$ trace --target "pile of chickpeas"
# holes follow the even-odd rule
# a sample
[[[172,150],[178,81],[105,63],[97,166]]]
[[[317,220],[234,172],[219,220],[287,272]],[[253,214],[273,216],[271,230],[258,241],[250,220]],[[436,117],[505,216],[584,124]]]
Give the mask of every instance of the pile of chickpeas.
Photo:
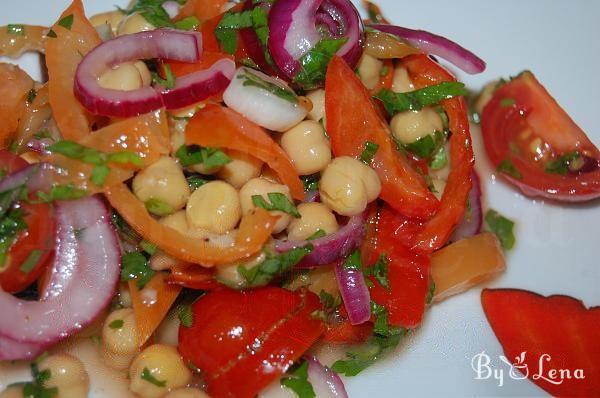
[[[192,116],[198,107],[191,107],[172,116],[180,116],[170,120],[172,154],[161,158],[138,173],[132,181],[132,191],[141,202],[155,199],[167,204],[173,212],[160,218],[158,222],[188,236],[208,238],[223,245],[232,244],[241,217],[254,209],[252,196],[261,195],[267,200],[267,193],[281,193],[292,201],[289,188],[278,180],[275,173],[259,160],[245,153],[229,150],[224,151],[232,161],[220,167],[207,170],[202,164],[190,166],[185,171],[173,153],[185,143],[185,120],[181,116]],[[362,213],[380,194],[381,184],[377,174],[372,168],[357,159],[345,156],[333,158],[328,137],[323,127],[325,123],[324,90],[318,89],[307,93],[306,98],[312,102],[312,109],[305,120],[283,133],[274,133],[273,137],[282,147],[301,176],[320,174],[319,192],[320,202],[302,203],[297,206],[299,219],[278,211],[271,212],[278,217],[273,233],[295,241],[305,240],[320,230],[328,236],[339,230],[338,216],[353,216]],[[117,370],[128,371],[130,391],[142,397],[193,398],[208,397],[202,390],[187,387],[192,379],[192,374],[176,350],[179,322],[176,316],[169,316],[157,331],[154,339],[157,343],[140,350],[136,329],[136,321],[126,287],[122,285],[120,296],[121,308],[110,313],[104,322],[102,330],[101,356],[105,364]],[[59,397],[87,397],[89,392],[89,377],[81,360],[66,354],[51,355],[39,364],[40,370],[51,369],[52,377],[46,386],[59,388]],[[392,118],[390,126],[394,138],[402,144],[409,144],[429,134],[443,130],[442,120],[435,110],[426,108],[420,111],[399,113]],[[121,90],[134,90],[151,84],[151,75],[145,63],[141,61],[121,63],[105,73],[98,80],[102,87]],[[138,13],[127,16],[118,11],[96,15],[90,19],[94,26],[109,24],[114,35],[119,35],[155,29]],[[305,273],[291,285],[306,285],[317,294],[324,290],[333,295],[339,295],[332,269],[322,268]],[[358,74],[367,88],[376,87],[384,62],[365,53],[358,66]],[[243,278],[239,275],[238,263],[216,267],[219,279],[231,286],[243,286]],[[405,68],[396,67],[393,78],[393,92],[406,92],[415,90]],[[213,180],[191,191],[183,171],[212,176]],[[160,251],[151,258],[150,263],[155,270],[167,270],[174,262]],[[433,184],[439,192],[443,192],[445,170],[434,175]],[[15,387],[0,393],[0,398],[22,397],[22,392]],[[243,263],[250,268],[265,260],[265,254],[261,253]],[[166,386],[158,386],[141,377],[146,369],[157,380],[164,381]],[[113,328],[114,321],[119,321],[120,327]]]

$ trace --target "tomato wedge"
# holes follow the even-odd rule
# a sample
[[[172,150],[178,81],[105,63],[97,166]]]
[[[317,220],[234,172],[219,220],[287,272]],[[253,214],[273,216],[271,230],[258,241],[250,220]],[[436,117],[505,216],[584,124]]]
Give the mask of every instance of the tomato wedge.
[[[382,188],[380,197],[396,210],[409,217],[424,219],[431,217],[439,207],[439,202],[428,189],[424,180],[397,151],[386,123],[378,113],[371,99],[371,95],[358,78],[352,69],[340,57],[334,57],[330,63],[327,71],[325,88],[326,94],[325,100],[327,129],[335,156],[346,156],[359,157],[364,149],[365,143],[369,141],[379,145],[372,164],[381,181]]]
[[[3,83],[0,86],[0,119],[2,122],[0,125],[0,149],[7,148],[13,133],[17,130],[20,120],[26,111],[26,97],[28,93],[34,86],[34,82],[28,74],[15,65],[0,63],[0,79]]]
[[[264,129],[232,110],[216,104],[209,104],[204,108],[199,110],[189,122],[186,129],[186,144],[191,145],[197,145],[208,147],[226,148],[246,153],[267,163],[277,174],[282,183],[288,186],[292,197],[298,200],[304,200],[304,188],[296,170],[286,153],[269,135]]]
[[[183,357],[188,360],[203,371],[210,396],[217,398],[224,397],[251,398],[286,371],[297,359],[315,343],[323,331],[322,321],[312,313],[322,308],[317,295],[307,291],[292,292],[278,287],[267,287],[243,292],[226,289],[220,289],[209,292],[192,305],[193,321],[191,327],[181,326],[179,332],[179,350]]]
[[[600,197],[600,151],[539,82],[531,72],[525,72],[497,89],[492,98],[483,110],[481,127],[486,151],[491,162],[505,179],[518,187],[526,196],[539,196],[560,201],[575,202],[586,201]]]
[[[90,132],[90,122],[88,113],[75,96],[73,89],[76,69],[85,54],[102,42],[96,31],[86,18],[81,0],[75,0],[62,14],[58,22],[72,15],[73,21],[69,30],[57,22],[51,29],[57,37],[50,37],[46,40],[45,51],[49,80],[48,86],[51,106],[53,111],[53,116],[61,132],[63,138],[75,140],[86,135]]]
[[[206,267],[211,267],[217,264],[231,263],[251,256],[261,250],[266,241],[271,237],[271,233],[277,217],[272,216],[264,209],[258,208],[243,217],[233,246],[222,246],[208,242],[203,239],[186,236],[171,228],[163,226],[149,214],[142,202],[138,200],[125,184],[118,184],[107,188],[105,194],[112,207],[126,220],[129,225],[145,239],[155,244],[166,253],[175,258],[185,262],[199,264]]]
[[[199,290],[211,290],[223,285],[221,285],[215,278],[215,274],[214,270],[205,268],[192,264],[175,264],[171,269],[171,273],[167,279],[167,283],[172,284],[179,285],[187,288]]]
[[[367,235],[362,247],[363,261],[366,266],[372,266],[378,260],[381,255],[385,255],[388,262],[388,287],[382,286],[380,282],[372,276],[370,277],[372,284],[370,288],[371,299],[380,305],[384,306],[388,312],[390,325],[411,328],[415,328],[421,323],[425,309],[426,300],[430,285],[430,260],[428,255],[415,253],[401,243],[397,238],[395,232],[406,219],[386,204],[380,209],[373,207],[370,211]]]

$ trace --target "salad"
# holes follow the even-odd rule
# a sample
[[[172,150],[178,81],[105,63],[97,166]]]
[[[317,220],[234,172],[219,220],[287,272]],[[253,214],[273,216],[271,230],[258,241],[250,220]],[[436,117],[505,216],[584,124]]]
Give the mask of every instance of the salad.
[[[249,397],[285,394],[302,398],[347,396],[343,379],[354,377],[384,357],[402,354],[396,347],[424,322],[426,308],[495,277],[506,269],[504,253],[515,246],[514,221],[485,206],[470,131],[470,122],[480,123],[486,155],[498,174],[526,196],[571,203],[588,202],[600,197],[600,152],[530,71],[490,83],[474,98],[444,64],[474,75],[485,71],[486,62],[455,42],[432,33],[392,25],[374,3],[365,2],[366,21],[349,0],[249,0],[235,3],[218,0],[135,0],[126,8],[87,17],[81,0],[75,0],[50,27],[14,23],[0,28],[0,55],[17,58],[25,52],[44,53],[45,78],[39,83],[14,64],[0,63],[0,307],[0,361],[30,366],[31,378],[5,386],[0,397],[88,397],[92,373],[85,360],[63,349],[74,342],[88,341],[106,373],[125,386],[112,396],[168,397]],[[524,375],[554,396],[599,396],[600,311],[566,295],[546,297],[517,289],[483,289],[482,308],[507,357],[524,365],[549,352],[557,368],[582,368],[587,376],[559,383]],[[327,362],[318,355],[322,346],[340,347],[339,358]],[[520,359],[522,350],[537,354]]]

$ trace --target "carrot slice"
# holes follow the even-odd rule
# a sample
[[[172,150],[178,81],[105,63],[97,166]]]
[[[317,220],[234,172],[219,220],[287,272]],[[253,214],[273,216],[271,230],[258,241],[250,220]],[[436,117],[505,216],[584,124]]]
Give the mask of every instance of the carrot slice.
[[[157,273],[146,285],[142,290],[138,289],[135,280],[129,280],[128,282],[136,323],[139,345],[143,346],[163,320],[183,287],[166,283],[167,276],[166,273]],[[149,293],[144,295],[144,291]]]
[[[197,145],[208,147],[226,148],[246,153],[266,162],[277,174],[282,183],[289,187],[292,197],[301,201],[304,197],[303,185],[295,168],[287,155],[283,150],[269,135],[264,129],[232,110],[215,104],[210,104],[197,112],[187,125],[186,134],[186,144],[191,145]]]
[[[432,254],[431,259],[431,275],[435,283],[435,290],[434,301],[440,301],[448,297],[462,292],[504,271],[505,267],[505,259],[499,242],[494,234],[487,232],[458,241]]]
[[[233,246],[221,246],[213,244],[209,241],[184,235],[173,229],[159,224],[147,211],[145,207],[123,183],[107,188],[105,194],[112,207],[145,239],[155,244],[169,255],[180,260],[209,267],[219,264],[231,263],[251,256],[260,251],[265,243],[270,237],[277,217],[271,216],[266,210],[258,208],[243,217]]]
[[[88,113],[76,98],[73,89],[76,69],[85,54],[102,42],[96,31],[86,18],[81,0],[74,0],[72,4],[63,12],[58,22],[53,26],[51,31],[57,36],[47,38],[45,47],[46,61],[49,78],[49,88],[50,102],[56,122],[64,138],[76,140],[90,133],[90,122],[88,118]],[[70,20],[72,15],[72,24],[68,30],[65,26]]]
[[[2,83],[0,86],[0,121],[0,149],[6,149],[9,144],[10,139],[17,129],[20,120],[26,112],[26,103],[25,99],[28,93],[33,88],[34,83],[27,73],[22,70],[17,66],[3,63],[0,66],[0,80]]]

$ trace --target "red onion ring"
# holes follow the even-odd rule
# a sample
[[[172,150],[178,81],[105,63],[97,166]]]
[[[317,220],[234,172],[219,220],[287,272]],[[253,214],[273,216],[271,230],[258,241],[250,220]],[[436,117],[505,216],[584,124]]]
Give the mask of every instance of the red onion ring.
[[[265,56],[265,50],[254,29],[250,28],[240,29],[239,33],[245,49],[249,57],[259,68],[263,72],[273,76],[282,76],[281,72],[273,65],[268,62]],[[271,4],[267,2],[262,2],[256,6],[253,0],[246,0],[243,7],[244,11],[250,10],[257,6],[262,7],[270,11]]]
[[[33,359],[37,357],[45,350],[45,346],[28,343],[21,343],[5,337],[0,336],[0,361],[27,360]]]
[[[345,387],[341,378],[335,371],[321,364],[315,356],[309,355],[303,356],[308,363],[308,378],[314,390],[316,396],[320,398],[347,398],[348,396]]]
[[[120,251],[118,239],[106,207],[98,197],[87,197],[74,201],[56,203],[57,229],[57,243],[50,285],[42,295],[43,301],[24,301],[0,290],[0,312],[4,314],[0,319],[0,335],[9,340],[24,343],[22,348],[31,345],[47,346],[67,337],[93,321],[103,308],[107,306],[112,298],[118,281],[120,268]],[[8,351],[0,353],[0,356],[8,355]]]
[[[396,36],[405,41],[412,46],[430,54],[438,56],[450,62],[465,72],[471,74],[477,74],[483,72],[486,68],[486,63],[480,58],[470,51],[450,40],[441,36],[422,30],[415,30],[393,25],[381,24],[373,24],[368,27]]]
[[[313,246],[313,251],[306,256],[294,267],[300,269],[309,269],[324,265],[330,264],[349,255],[355,248],[359,246],[363,238],[365,232],[364,225],[364,213],[350,218],[347,224],[335,233],[324,237],[308,241],[276,241],[274,249],[278,252],[285,252],[298,247],[303,247],[309,245]]]
[[[42,191],[47,191],[51,185],[52,166],[47,163],[38,163],[34,164],[31,164],[19,170],[4,177],[0,182],[0,192],[4,192],[25,185],[29,192]]]
[[[84,107],[95,114],[117,117],[131,117],[150,112],[165,106],[167,109],[180,108],[203,100],[226,88],[235,70],[235,63],[230,60],[221,60],[205,71],[200,71],[177,79],[175,87],[169,91],[162,87],[146,87],[129,91],[106,89],[99,85],[98,79],[104,71],[123,62],[155,58],[191,62],[197,62],[202,54],[202,36],[198,32],[167,29],[158,29],[118,37],[101,44],[87,54],[77,68],[74,87],[75,94]]]
[[[371,315],[370,300],[370,294],[362,270],[354,268],[345,268],[343,261],[339,261],[335,266],[335,274],[341,296],[351,324],[356,325],[361,324],[369,320]]]
[[[454,231],[450,238],[449,242],[453,242],[479,234],[481,232],[483,219],[482,198],[482,194],[480,182],[480,179],[475,170],[473,170],[471,175],[472,187],[468,197],[470,207],[465,214],[461,222]]]
[[[356,64],[362,52],[363,32],[363,25],[358,12],[352,3],[348,0],[278,0],[271,9],[269,16],[269,32],[268,47],[274,62],[278,67],[288,78],[293,79],[300,71],[302,67],[299,60],[315,46],[321,39],[321,34],[317,29],[316,25],[325,23],[334,37],[346,37],[349,41],[336,53],[342,57],[352,66]],[[325,13],[330,17],[317,16]],[[335,31],[331,31],[335,24]]]

